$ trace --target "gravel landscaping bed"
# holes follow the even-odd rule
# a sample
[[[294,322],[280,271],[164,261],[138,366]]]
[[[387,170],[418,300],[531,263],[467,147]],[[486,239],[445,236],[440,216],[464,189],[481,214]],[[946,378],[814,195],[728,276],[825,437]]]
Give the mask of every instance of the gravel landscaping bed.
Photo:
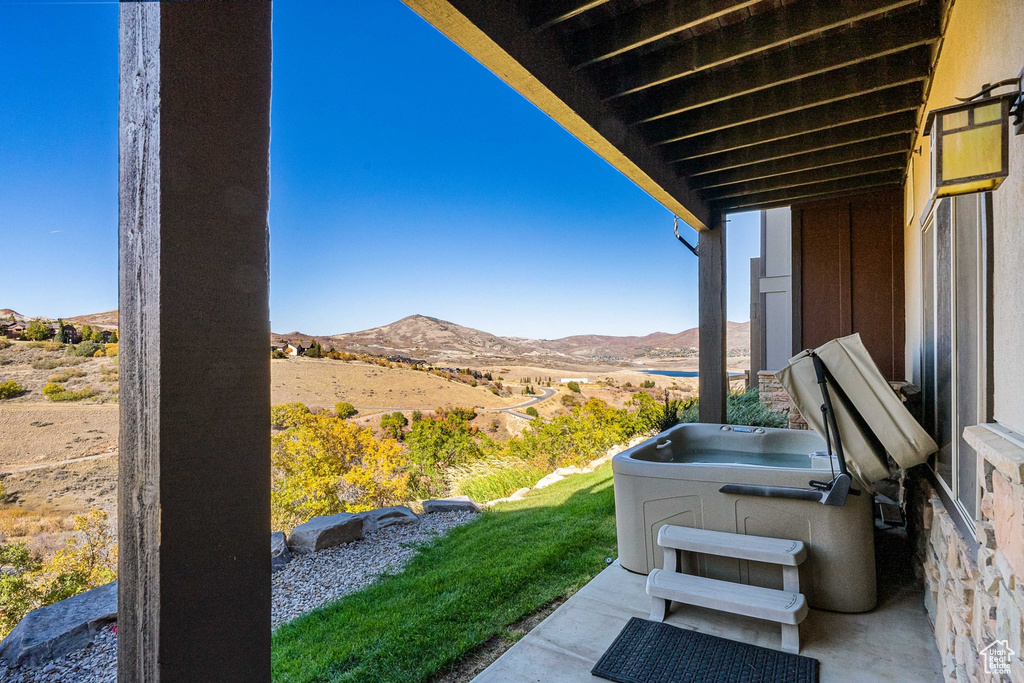
[[[430,540],[474,519],[477,513],[465,512],[440,512],[421,516],[417,523],[391,526],[368,534],[361,540],[296,558],[272,577],[272,628],[375,582],[380,573],[396,573],[416,554],[416,545]],[[7,683],[67,683],[83,681],[103,683],[116,681],[116,633],[109,626],[87,647],[40,668],[8,669],[0,664],[0,681]]]

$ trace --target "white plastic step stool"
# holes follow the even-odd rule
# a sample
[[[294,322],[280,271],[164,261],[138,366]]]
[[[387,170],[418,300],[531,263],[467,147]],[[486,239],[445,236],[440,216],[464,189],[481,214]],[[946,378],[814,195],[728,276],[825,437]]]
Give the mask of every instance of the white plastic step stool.
[[[664,549],[664,570],[655,569],[648,575],[647,592],[652,598],[651,620],[662,621],[666,618],[670,600],[781,623],[783,652],[799,653],[799,624],[807,614],[806,599],[799,591],[799,565],[806,557],[806,546],[800,541],[753,536],[667,525],[659,530],[658,545]],[[784,590],[772,589],[678,573],[677,551],[686,551],[782,565]]]

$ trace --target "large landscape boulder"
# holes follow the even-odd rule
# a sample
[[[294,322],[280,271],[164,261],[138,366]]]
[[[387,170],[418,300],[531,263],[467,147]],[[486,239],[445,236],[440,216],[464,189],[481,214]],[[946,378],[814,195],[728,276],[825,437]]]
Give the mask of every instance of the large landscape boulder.
[[[423,501],[423,512],[427,513],[457,511],[481,512],[481,507],[467,496],[457,496],[448,498]]]
[[[363,535],[363,529],[364,519],[359,514],[345,513],[339,513],[335,515],[316,517],[296,527],[288,538],[288,545],[291,551],[298,554],[307,554],[361,539]]]
[[[405,506],[401,505],[361,512],[357,515],[363,518],[363,533],[369,533],[396,524],[409,524],[417,521],[418,517],[411,509]]]
[[[287,544],[284,532],[271,532],[271,563],[272,573],[284,568],[292,560],[292,554]]]
[[[115,581],[28,613],[0,644],[0,660],[9,667],[28,666],[39,666],[86,646],[102,628],[117,619],[117,581]]]

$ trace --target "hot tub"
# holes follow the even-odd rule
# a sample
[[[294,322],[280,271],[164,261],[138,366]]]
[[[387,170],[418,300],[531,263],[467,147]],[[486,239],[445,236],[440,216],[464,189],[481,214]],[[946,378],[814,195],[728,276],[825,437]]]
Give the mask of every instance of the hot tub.
[[[818,502],[720,493],[719,488],[728,483],[808,488],[808,481],[831,479],[830,458],[810,455],[825,450],[825,443],[814,431],[775,429],[708,424],[682,424],[612,458],[620,564],[643,575],[662,565],[662,553],[656,541],[660,527],[668,524],[743,534],[801,540],[808,546],[808,559],[800,566],[800,586],[811,607],[842,612],[864,612],[876,605],[872,496],[865,492],[848,496],[843,507],[827,506]],[[782,589],[781,568],[772,565],[710,556],[689,557],[683,552],[682,570],[717,579]]]

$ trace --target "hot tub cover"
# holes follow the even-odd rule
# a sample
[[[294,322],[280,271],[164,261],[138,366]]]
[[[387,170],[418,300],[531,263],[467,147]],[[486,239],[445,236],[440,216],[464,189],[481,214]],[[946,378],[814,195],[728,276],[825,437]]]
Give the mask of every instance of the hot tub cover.
[[[814,351],[823,361],[839,388],[830,387],[832,401],[848,467],[865,484],[889,477],[889,469],[879,445],[904,469],[923,463],[938,448],[933,440],[907,410],[868,354],[858,333],[826,343]],[[803,417],[821,436],[826,434],[821,410],[822,398],[810,352],[804,351],[791,359],[788,366],[778,373],[779,379]],[[863,423],[850,411],[851,406],[859,413]]]

